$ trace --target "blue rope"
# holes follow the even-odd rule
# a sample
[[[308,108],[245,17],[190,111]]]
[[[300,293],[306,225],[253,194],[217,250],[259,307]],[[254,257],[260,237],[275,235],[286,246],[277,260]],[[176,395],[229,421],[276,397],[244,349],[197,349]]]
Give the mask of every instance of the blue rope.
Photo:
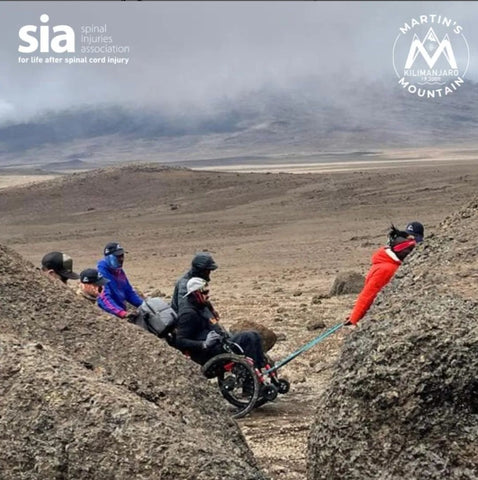
[[[277,363],[269,369],[264,371],[264,374],[268,374],[273,372],[277,370],[291,361],[304,352],[308,350],[344,326],[344,323],[339,323],[320,335],[315,338],[294,352],[284,359]]]

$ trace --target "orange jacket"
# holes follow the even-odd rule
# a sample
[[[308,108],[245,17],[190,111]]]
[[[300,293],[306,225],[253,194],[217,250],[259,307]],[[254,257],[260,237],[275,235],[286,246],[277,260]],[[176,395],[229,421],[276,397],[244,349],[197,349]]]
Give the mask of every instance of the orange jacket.
[[[372,255],[372,265],[366,277],[364,286],[357,299],[354,307],[350,315],[349,320],[352,324],[356,325],[359,321],[366,313],[372,304],[380,290],[391,280],[401,263],[397,256],[391,251],[389,247],[382,247]]]

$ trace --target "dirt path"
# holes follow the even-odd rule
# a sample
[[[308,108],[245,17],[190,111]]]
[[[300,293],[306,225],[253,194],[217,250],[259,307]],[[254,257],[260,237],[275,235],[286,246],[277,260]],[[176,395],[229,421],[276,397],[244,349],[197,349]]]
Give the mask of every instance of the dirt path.
[[[339,332],[334,335],[293,361],[280,372],[291,381],[291,390],[288,394],[281,396],[273,403],[266,404],[253,412],[239,422],[251,448],[263,467],[270,475],[272,479],[297,480],[303,480],[306,476],[306,458],[308,433],[320,395],[327,384],[331,372],[331,368],[337,359],[343,339],[347,333]],[[304,343],[310,338],[322,332],[309,332],[309,337],[303,339]]]

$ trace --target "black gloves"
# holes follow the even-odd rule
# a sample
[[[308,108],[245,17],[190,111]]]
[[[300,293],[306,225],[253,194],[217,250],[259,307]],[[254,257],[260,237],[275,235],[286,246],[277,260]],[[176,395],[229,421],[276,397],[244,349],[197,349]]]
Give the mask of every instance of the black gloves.
[[[131,323],[135,323],[138,318],[141,314],[142,313],[138,311],[134,311],[129,313],[128,313],[125,318]]]

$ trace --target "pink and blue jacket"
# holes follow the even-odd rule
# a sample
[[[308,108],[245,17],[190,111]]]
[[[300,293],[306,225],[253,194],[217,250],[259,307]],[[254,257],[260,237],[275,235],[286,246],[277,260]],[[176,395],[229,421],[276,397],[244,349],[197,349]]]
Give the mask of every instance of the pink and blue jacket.
[[[138,308],[142,304],[143,300],[133,288],[129,282],[123,269],[122,268],[112,269],[108,266],[106,260],[103,259],[98,262],[97,266],[98,270],[109,282],[104,286],[103,290],[97,300],[98,306],[107,312],[112,314],[123,319],[127,314],[126,303],[127,302]]]

